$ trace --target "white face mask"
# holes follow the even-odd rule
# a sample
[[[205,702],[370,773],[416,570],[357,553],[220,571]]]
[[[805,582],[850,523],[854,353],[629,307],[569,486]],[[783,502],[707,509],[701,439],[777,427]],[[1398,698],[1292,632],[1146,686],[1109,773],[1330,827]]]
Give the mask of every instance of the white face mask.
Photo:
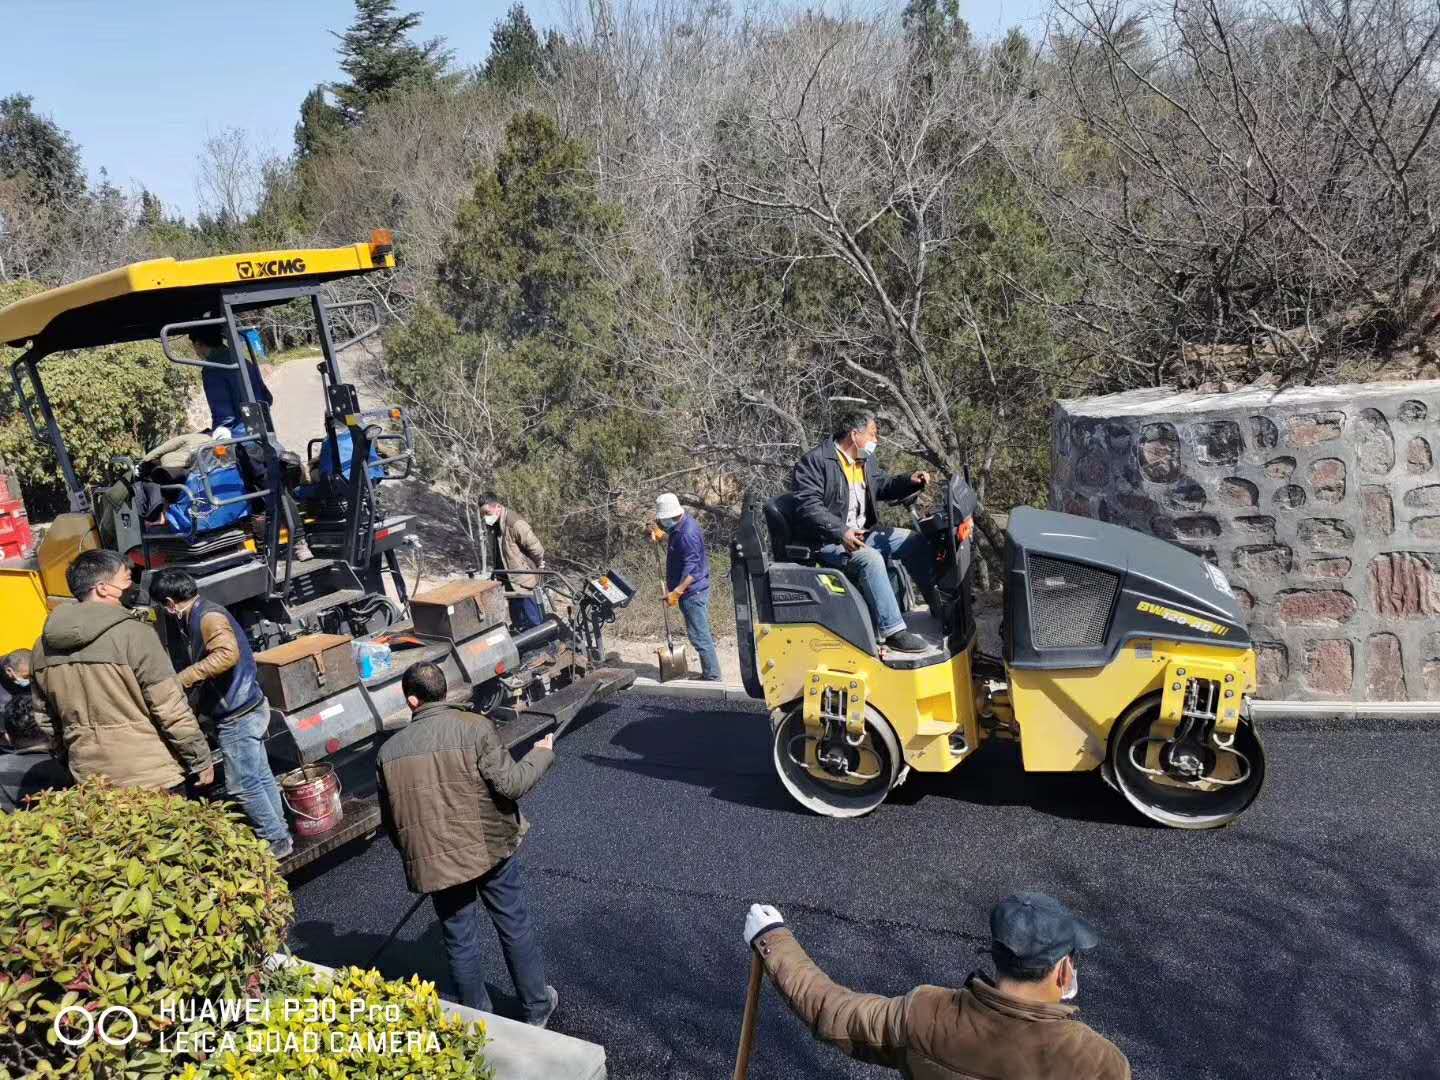
[[[499,521],[499,514],[485,514],[483,517],[484,524],[488,526],[493,526]]]
[[[867,458],[875,452],[877,445],[877,441],[872,439],[857,445],[857,453],[861,459]]]
[[[29,678],[24,678],[14,677],[13,682],[17,687],[22,689],[28,687],[31,681]]]

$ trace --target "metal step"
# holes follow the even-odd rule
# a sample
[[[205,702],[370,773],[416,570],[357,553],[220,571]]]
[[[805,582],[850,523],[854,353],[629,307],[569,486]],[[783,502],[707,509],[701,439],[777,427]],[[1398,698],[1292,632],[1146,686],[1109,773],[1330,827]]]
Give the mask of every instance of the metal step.
[[[337,590],[305,603],[286,607],[291,621],[297,621],[341,605],[351,603],[366,596],[366,591],[358,589]]]
[[[305,561],[297,561],[292,564],[288,576],[283,560],[277,562],[275,579],[277,584],[281,584],[290,579],[310,575],[327,569],[335,565],[336,560],[325,558],[313,558]]]

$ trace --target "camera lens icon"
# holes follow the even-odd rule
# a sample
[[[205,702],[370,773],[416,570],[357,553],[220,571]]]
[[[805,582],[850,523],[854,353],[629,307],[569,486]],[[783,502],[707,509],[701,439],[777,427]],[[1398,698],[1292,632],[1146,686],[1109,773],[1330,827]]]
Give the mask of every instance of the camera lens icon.
[[[95,1015],[81,1005],[70,1005],[58,1011],[52,1023],[52,1029],[58,1041],[70,1048],[79,1048],[87,1045],[97,1037],[108,1046],[124,1047],[134,1040],[139,1032],[138,1018],[131,1008],[123,1006],[110,1006]],[[71,1014],[77,1014],[80,1019],[83,1034],[69,1034],[61,1028],[62,1021]],[[117,1027],[123,1035],[116,1036]],[[128,1031],[123,1025],[128,1020]]]

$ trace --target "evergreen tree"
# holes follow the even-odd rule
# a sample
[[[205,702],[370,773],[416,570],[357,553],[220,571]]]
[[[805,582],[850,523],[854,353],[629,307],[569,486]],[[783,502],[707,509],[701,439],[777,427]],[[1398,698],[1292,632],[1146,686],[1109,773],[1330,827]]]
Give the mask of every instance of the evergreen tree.
[[[0,179],[22,178],[30,182],[36,199],[46,206],[83,196],[86,185],[78,146],[53,120],[34,114],[32,97],[19,93],[0,99]]]
[[[522,4],[516,3],[509,10],[505,18],[496,24],[492,37],[490,51],[481,71],[481,77],[485,82],[503,89],[521,87],[533,81],[543,79],[553,70],[564,40],[552,30],[548,33],[543,43]]]
[[[408,35],[421,21],[421,12],[396,13],[394,0],[356,0],[356,20],[340,38],[341,67],[350,80],[332,86],[341,116],[351,126],[359,123],[370,106],[402,87],[432,83],[444,76],[452,56],[441,38],[434,38],[421,44],[414,43]]]
[[[342,112],[326,100],[324,86],[317,86],[310,91],[302,101],[300,108],[300,120],[294,131],[296,156],[300,161],[308,160],[345,131],[345,121]]]

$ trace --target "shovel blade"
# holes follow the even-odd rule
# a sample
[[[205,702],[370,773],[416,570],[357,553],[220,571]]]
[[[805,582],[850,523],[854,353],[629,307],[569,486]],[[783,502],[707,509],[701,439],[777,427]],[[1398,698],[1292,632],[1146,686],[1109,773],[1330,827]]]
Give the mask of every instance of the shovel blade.
[[[656,651],[660,679],[662,683],[677,679],[682,679],[687,677],[689,673],[688,662],[684,645],[660,646]]]

